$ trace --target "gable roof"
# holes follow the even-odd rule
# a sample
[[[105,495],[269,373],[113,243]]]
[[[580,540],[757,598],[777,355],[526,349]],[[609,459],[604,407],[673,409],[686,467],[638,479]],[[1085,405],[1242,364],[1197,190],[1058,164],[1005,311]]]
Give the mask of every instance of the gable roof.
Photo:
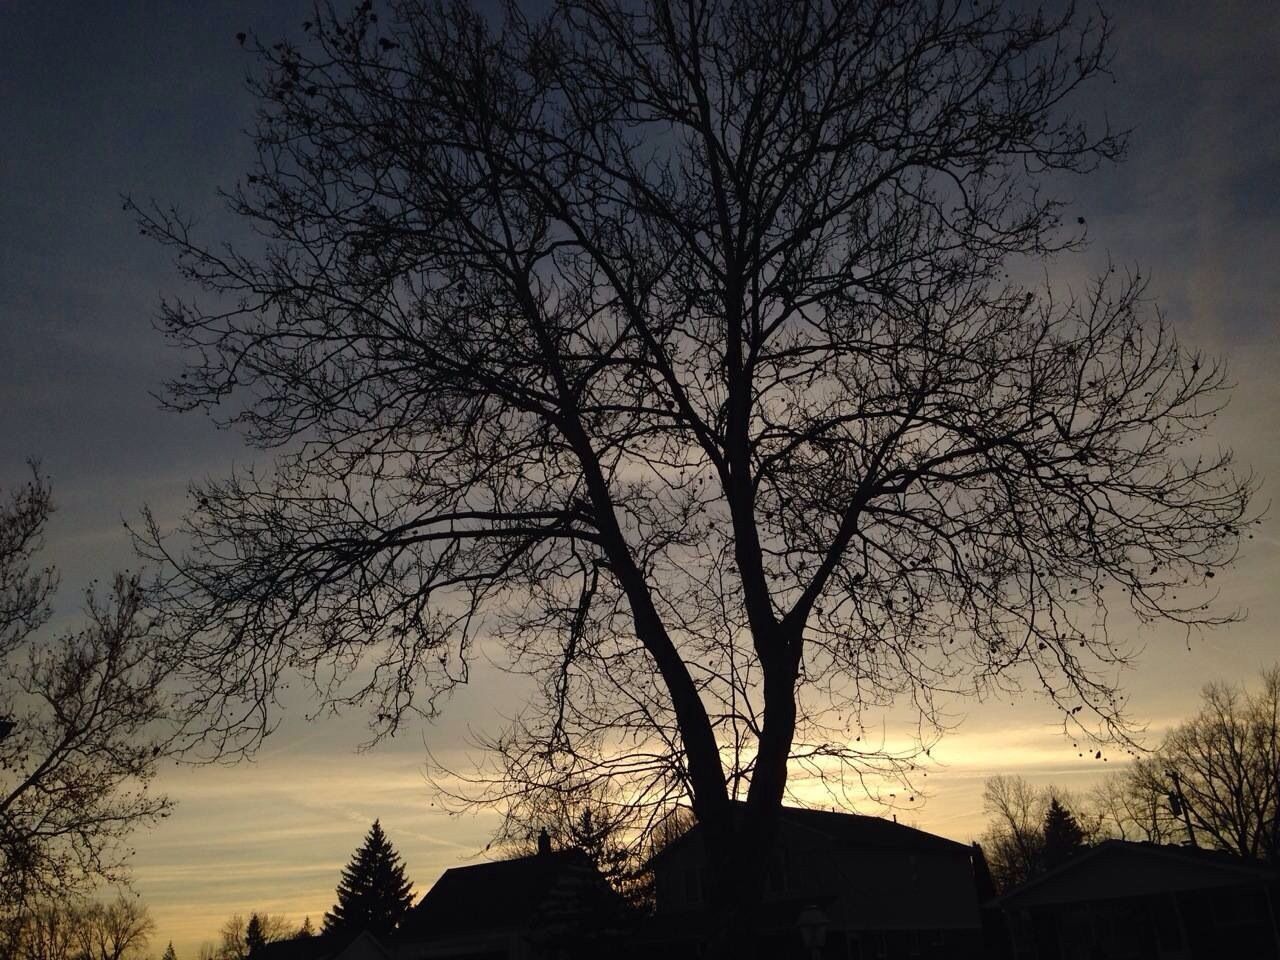
[[[478,931],[526,929],[560,920],[615,896],[602,876],[578,850],[566,850],[448,869],[406,916],[398,928],[398,936],[408,939],[426,939]]]
[[[267,942],[253,952],[253,960],[320,960],[331,956],[337,951],[339,944],[333,942],[330,937],[322,935],[300,936]]]
[[[852,813],[783,806],[779,813],[779,823],[792,825],[820,834],[841,847],[909,853],[939,853],[969,857],[973,854],[971,846],[880,817]],[[700,825],[696,825],[653,856],[651,862],[658,862],[670,852],[683,846],[700,833]],[[733,805],[735,820],[741,820],[746,811],[746,804],[736,800]]]
[[[939,852],[969,856],[972,850],[968,845],[881,817],[842,812],[783,807],[780,820],[822,833],[843,845],[867,848],[890,849],[911,852]]]
[[[1047,896],[1053,899],[1072,899],[1061,895],[1054,897],[1049,891],[1071,882],[1071,875],[1082,870],[1096,869],[1109,860],[1132,866],[1147,863],[1164,872],[1165,881],[1171,888],[1177,883],[1176,870],[1182,867],[1182,874],[1193,873],[1199,880],[1197,887],[1212,887],[1230,883],[1273,882],[1277,879],[1277,871],[1266,864],[1249,860],[1227,852],[1175,845],[1167,845],[1113,839],[1104,841],[1077,854],[1056,867],[1026,882],[993,901],[1000,906],[1014,905],[1023,900]]]
[[[390,960],[392,954],[377,936],[368,930],[363,930],[348,942],[345,947],[335,954],[334,960]]]
[[[362,958],[388,958],[392,955],[378,937],[368,931],[341,934],[323,933],[310,936],[298,936],[266,943],[252,953],[253,960],[358,960]]]

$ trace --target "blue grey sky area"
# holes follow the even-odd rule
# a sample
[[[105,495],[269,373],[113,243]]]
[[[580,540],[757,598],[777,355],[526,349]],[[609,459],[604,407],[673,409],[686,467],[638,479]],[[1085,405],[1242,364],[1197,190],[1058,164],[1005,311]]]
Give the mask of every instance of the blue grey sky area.
[[[23,480],[25,458],[38,457],[53,481],[58,512],[49,531],[47,557],[64,571],[60,620],[72,620],[83,584],[135,563],[121,523],[149,503],[167,526],[179,519],[187,483],[262,456],[200,414],[166,414],[153,396],[182,363],[151,325],[161,296],[190,296],[164,252],[141,236],[121,205],[121,195],[178,205],[212,238],[243,236],[215,196],[247,170],[254,103],[243,82],[254,61],[234,40],[240,30],[270,39],[296,34],[311,10],[308,3],[0,0],[0,488]],[[1128,161],[1055,186],[1088,225],[1089,251],[1046,265],[1053,282],[1079,289],[1110,260],[1151,277],[1150,295],[1188,345],[1226,358],[1238,387],[1214,437],[1265,479],[1263,503],[1280,482],[1280,18],[1276,1],[1125,0],[1109,4],[1115,25],[1115,83],[1096,85],[1086,109],[1134,131]],[[491,822],[453,819],[430,807],[421,773],[424,738],[437,750],[460,751],[468,724],[493,719],[493,690],[474,685],[452,704],[443,725],[414,731],[379,752],[356,754],[364,718],[307,725],[294,716],[253,766],[166,771],[158,783],[181,801],[175,817],[137,839],[137,883],[160,923],[158,952],[171,937],[184,960],[232,912],[265,909],[319,920],[345,860],[376,816],[405,855],[420,893],[441,871],[481,849]],[[1249,621],[1198,639],[1166,626],[1133,633],[1145,651],[1126,679],[1133,713],[1157,731],[1194,709],[1198,690],[1209,678],[1243,682],[1280,657],[1275,520],[1268,520],[1223,583],[1222,605],[1249,608]],[[939,755],[951,759],[930,777],[930,798],[910,819],[962,840],[981,831],[981,777],[1010,771],[1080,784],[1098,773],[1053,738],[1053,714],[1035,700],[957,705],[966,720]]]

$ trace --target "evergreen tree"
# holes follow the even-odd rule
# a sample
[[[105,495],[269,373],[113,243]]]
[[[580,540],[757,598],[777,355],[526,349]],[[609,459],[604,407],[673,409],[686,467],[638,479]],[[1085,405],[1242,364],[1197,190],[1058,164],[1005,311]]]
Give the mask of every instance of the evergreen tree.
[[[1045,815],[1043,833],[1042,859],[1044,869],[1051,869],[1066,860],[1085,845],[1085,834],[1075,816],[1055,798],[1051,799]]]
[[[304,920],[296,935],[299,938],[316,936],[311,920],[308,914]]]
[[[376,819],[362,845],[343,872],[337,891],[337,903],[324,917],[324,933],[368,931],[384,936],[392,931],[411,905],[411,883],[405,878],[403,864]]]
[[[176,960],[176,953],[171,940],[169,942],[162,956],[162,960]]]
[[[245,932],[245,943],[248,956],[253,957],[258,951],[267,942],[262,920],[257,913],[252,913]]]
[[[631,852],[621,838],[621,834],[626,825],[622,817],[610,817],[607,811],[602,815],[598,815],[588,806],[584,806],[579,815],[569,822],[566,832],[566,845],[580,850],[597,870],[616,888],[623,889],[633,873]]]

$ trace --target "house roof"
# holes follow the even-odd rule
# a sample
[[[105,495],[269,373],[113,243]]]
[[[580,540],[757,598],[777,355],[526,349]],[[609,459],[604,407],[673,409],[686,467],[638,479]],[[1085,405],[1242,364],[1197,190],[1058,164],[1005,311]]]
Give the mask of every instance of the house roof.
[[[253,960],[321,960],[334,954],[339,945],[324,936],[304,936],[268,942],[253,952]]]
[[[375,935],[367,931],[359,931],[354,933],[334,934],[321,933],[317,935],[295,937],[266,943],[253,952],[253,960],[342,960],[346,958],[384,958],[390,956],[388,950]]]
[[[791,824],[823,835],[833,842],[845,847],[921,853],[925,852],[944,853],[968,857],[973,853],[970,846],[880,817],[843,812],[818,810],[784,806],[780,810],[779,823]],[[657,862],[698,835],[699,825],[695,826],[654,856],[653,860]],[[746,804],[737,801],[734,805],[735,817],[740,818],[745,815]]]
[[[526,929],[552,922],[579,911],[589,903],[599,903],[593,898],[614,896],[600,874],[579,851],[566,850],[448,869],[401,922],[397,934],[408,939],[445,937],[479,930]]]
[[[968,856],[972,849],[967,845],[880,817],[841,812],[785,807],[781,809],[783,821],[793,823],[824,834],[845,845],[910,851],[955,853]]]
[[[1191,873],[1200,878],[1200,885],[1207,887],[1219,885],[1223,882],[1274,882],[1278,876],[1277,871],[1266,864],[1249,860],[1227,852],[1190,847],[1118,840],[1106,840],[1077,854],[1058,866],[1026,882],[992,901],[1001,906],[1015,905],[1024,900],[1042,898],[1049,890],[1059,887],[1069,890],[1072,874],[1097,868],[1109,860],[1121,864],[1151,864],[1165,876],[1165,882],[1173,884],[1179,871],[1184,875]],[[1096,896],[1096,888],[1093,892],[1081,890],[1080,897]]]
[[[390,960],[392,953],[377,936],[368,930],[364,930],[348,941],[346,945],[334,955],[334,960]]]

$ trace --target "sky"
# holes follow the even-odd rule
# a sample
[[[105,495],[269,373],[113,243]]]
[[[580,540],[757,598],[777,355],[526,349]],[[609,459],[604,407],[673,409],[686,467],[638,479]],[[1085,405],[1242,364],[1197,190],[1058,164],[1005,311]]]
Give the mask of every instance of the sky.
[[[122,524],[148,503],[163,522],[177,520],[189,480],[221,475],[250,456],[236,435],[216,430],[204,416],[163,413],[152,395],[181,363],[151,326],[160,296],[185,292],[163,252],[142,238],[121,207],[122,194],[171,202],[197,215],[213,235],[226,223],[214,191],[233,182],[246,168],[253,103],[242,82],[252,63],[233,38],[242,29],[270,38],[295,33],[310,5],[292,2],[115,0],[111,3],[0,1],[0,488],[22,480],[25,458],[38,457],[53,480],[57,506],[45,556],[63,570],[60,622],[72,622],[83,585],[134,563]],[[1184,343],[1226,358],[1237,388],[1215,436],[1265,480],[1260,502],[1272,500],[1280,475],[1280,63],[1280,5],[1273,1],[1127,0],[1110,5],[1115,19],[1115,81],[1089,105],[1134,131],[1128,161],[1069,185],[1069,199],[1088,219],[1091,248],[1082,256],[1048,265],[1054,280],[1079,284],[1108,260],[1139,267]],[[296,713],[251,764],[164,770],[157,785],[179,802],[173,817],[136,837],[135,884],[157,920],[156,955],[170,938],[184,960],[232,913],[262,910],[317,921],[332,899],[339,872],[376,816],[403,856],[420,895],[449,866],[475,861],[495,824],[493,815],[453,816],[433,805],[423,773],[426,748],[447,759],[463,759],[467,727],[492,722],[509,690],[483,675],[451,703],[442,723],[415,729],[373,752],[356,752],[364,734],[360,719],[306,722]],[[1280,555],[1273,511],[1223,585],[1222,606],[1248,609],[1247,621],[1200,638],[1166,627],[1137,633],[1143,652],[1124,680],[1132,714],[1149,726],[1149,739],[1194,711],[1201,685],[1213,678],[1241,684],[1278,659]],[[1007,772],[1080,790],[1105,768],[1055,733],[1055,714],[1041,701],[957,704],[958,727],[938,748],[923,799],[901,816],[922,827],[965,841],[982,831],[982,779]]]

